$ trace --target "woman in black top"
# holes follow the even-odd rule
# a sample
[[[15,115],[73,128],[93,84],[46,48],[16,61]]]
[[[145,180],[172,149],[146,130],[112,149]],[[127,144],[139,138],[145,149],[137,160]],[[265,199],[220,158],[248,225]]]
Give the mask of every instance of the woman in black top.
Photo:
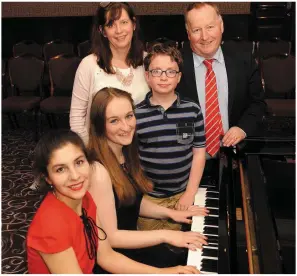
[[[186,211],[179,211],[159,206],[145,199],[141,196],[152,189],[152,183],[146,178],[141,170],[137,150],[137,142],[135,136],[136,118],[135,120],[133,101],[129,93],[115,88],[103,88],[94,96],[91,108],[89,149],[94,151],[98,160],[92,174],[90,191],[97,205],[98,215],[107,234],[109,240],[113,248],[135,260],[159,267],[165,267],[176,265],[175,261],[176,255],[162,243],[167,243],[177,247],[188,248],[194,251],[207,243],[205,237],[199,233],[168,230],[137,231],[137,220],[139,215],[146,217],[157,219],[169,218],[179,223],[190,223],[192,215],[206,215],[207,211],[204,207],[193,206]],[[178,267],[171,268],[165,273],[181,273],[180,268],[187,269],[188,267]]]

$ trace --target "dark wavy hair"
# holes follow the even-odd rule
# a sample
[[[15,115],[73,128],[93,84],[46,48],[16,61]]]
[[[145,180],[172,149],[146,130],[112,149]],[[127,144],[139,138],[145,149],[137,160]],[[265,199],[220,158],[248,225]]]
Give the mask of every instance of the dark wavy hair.
[[[135,29],[133,35],[129,52],[126,58],[126,63],[134,68],[143,65],[143,59],[144,47],[142,42],[139,37],[140,28],[134,12],[128,3],[122,2],[113,2],[105,7],[99,6],[95,15],[93,24],[92,33],[92,51],[97,57],[97,62],[100,68],[102,68],[106,73],[111,74],[115,74],[114,70],[111,63],[112,57],[112,53],[110,48],[109,41],[106,37],[105,38],[99,28],[105,29],[103,28],[108,25],[112,25],[114,21],[119,19],[122,13],[122,9],[126,11],[130,19],[135,25]],[[107,14],[109,19],[107,22]]]
[[[33,164],[33,171],[35,176],[35,180],[38,184],[37,189],[41,192],[45,192],[50,190],[50,186],[45,179],[48,175],[47,167],[50,161],[51,156],[55,150],[59,149],[67,144],[72,144],[80,148],[85,155],[88,162],[92,164],[95,159],[93,155],[88,151],[84,143],[78,134],[70,130],[63,130],[52,130],[43,135],[37,144],[34,151]]]

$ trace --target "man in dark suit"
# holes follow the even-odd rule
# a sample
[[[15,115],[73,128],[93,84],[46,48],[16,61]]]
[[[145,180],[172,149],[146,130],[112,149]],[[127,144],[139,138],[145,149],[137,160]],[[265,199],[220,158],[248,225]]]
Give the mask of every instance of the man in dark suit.
[[[182,52],[184,60],[184,67],[181,81],[177,88],[179,93],[198,102],[201,108],[205,121],[206,113],[205,103],[206,101],[205,91],[207,86],[206,79],[206,75],[207,69],[204,63],[205,58],[207,60],[213,59],[212,66],[216,79],[219,108],[223,130],[223,138],[222,142],[224,146],[234,146],[241,141],[247,136],[254,135],[258,125],[262,120],[266,107],[260,75],[252,53],[228,53],[220,47],[224,28],[223,22],[217,6],[212,3],[195,3],[188,6],[185,16],[186,27],[189,39],[189,43],[185,43]]]

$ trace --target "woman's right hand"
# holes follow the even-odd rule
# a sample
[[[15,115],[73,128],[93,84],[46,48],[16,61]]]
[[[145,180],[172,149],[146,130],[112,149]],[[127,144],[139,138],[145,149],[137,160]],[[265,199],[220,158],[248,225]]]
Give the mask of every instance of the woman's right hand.
[[[200,272],[196,267],[192,266],[179,266],[181,265],[173,267],[165,268],[160,268],[158,274],[200,274]]]
[[[207,245],[207,237],[198,232],[194,232],[190,231],[186,232],[173,230],[165,230],[164,235],[164,239],[166,244],[167,243],[177,247],[182,247],[187,248],[193,251],[194,251],[198,248],[200,248],[201,249],[203,245]]]

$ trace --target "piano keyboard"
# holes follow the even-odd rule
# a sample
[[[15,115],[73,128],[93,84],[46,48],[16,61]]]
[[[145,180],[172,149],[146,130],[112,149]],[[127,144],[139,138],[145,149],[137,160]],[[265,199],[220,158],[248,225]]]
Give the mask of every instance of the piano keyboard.
[[[192,221],[191,231],[199,232],[208,237],[208,245],[203,247],[202,249],[197,249],[197,251],[193,251],[189,250],[188,253],[187,265],[196,266],[201,272],[206,273],[218,274],[218,232],[219,210],[219,193],[217,189],[213,185],[205,188],[200,187],[195,197],[194,205],[205,206],[210,211],[209,215],[205,217],[199,216],[193,216]]]

